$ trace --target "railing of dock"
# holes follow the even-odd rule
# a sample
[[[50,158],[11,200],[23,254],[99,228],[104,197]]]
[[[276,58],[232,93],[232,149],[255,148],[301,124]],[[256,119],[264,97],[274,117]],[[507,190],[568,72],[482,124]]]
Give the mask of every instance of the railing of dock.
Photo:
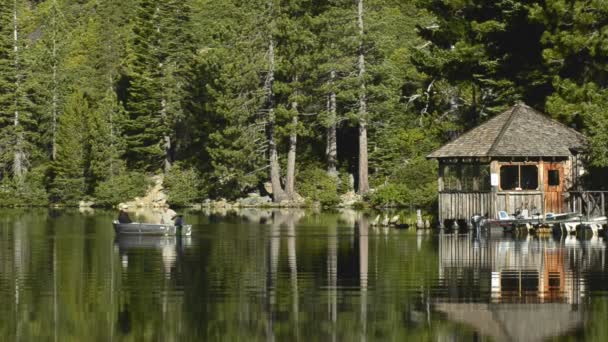
[[[606,199],[608,199],[608,191],[570,191],[566,193],[566,204],[571,212],[577,212],[587,216],[588,217],[592,217],[605,216],[608,211]]]

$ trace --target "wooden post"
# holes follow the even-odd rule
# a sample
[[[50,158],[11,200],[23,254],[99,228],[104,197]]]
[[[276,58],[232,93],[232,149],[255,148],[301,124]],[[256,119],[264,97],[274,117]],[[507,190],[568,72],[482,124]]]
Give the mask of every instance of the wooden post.
[[[546,204],[545,181],[546,181],[544,176],[545,174],[545,167],[544,162],[543,162],[542,157],[538,164],[538,168],[539,186],[541,193],[541,208],[542,216],[546,218]]]
[[[444,189],[444,184],[443,180],[444,174],[444,166],[443,162],[439,159],[438,180],[438,215],[439,227],[443,229],[445,218],[443,214],[443,199],[444,201],[442,194],[441,194]]]
[[[497,217],[497,195],[499,187],[499,186],[492,185],[491,187],[490,202],[489,209],[490,213],[489,214],[490,218],[496,219]],[[490,164],[490,173],[492,174],[496,174],[499,178],[500,176],[500,166],[497,161],[491,161]],[[500,183],[500,178],[499,181]]]

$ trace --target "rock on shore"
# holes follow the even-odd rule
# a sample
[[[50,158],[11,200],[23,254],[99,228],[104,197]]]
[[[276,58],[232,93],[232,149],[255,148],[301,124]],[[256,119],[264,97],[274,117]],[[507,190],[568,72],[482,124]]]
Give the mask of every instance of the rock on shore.
[[[163,175],[152,176],[153,185],[148,190],[145,196],[141,197],[136,197],[131,201],[124,203],[119,204],[119,206],[125,206],[129,208],[161,208],[167,206],[167,196],[163,184]]]

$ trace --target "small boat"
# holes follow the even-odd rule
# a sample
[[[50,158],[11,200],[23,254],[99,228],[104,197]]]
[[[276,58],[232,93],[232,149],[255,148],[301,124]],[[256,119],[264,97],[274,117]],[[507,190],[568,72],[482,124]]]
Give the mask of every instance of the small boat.
[[[114,230],[118,234],[141,235],[162,235],[166,236],[173,235],[177,235],[190,236],[192,225],[185,225],[181,228],[181,232],[173,225],[161,224],[141,223],[137,222],[127,223],[120,223],[117,221],[113,221]]]

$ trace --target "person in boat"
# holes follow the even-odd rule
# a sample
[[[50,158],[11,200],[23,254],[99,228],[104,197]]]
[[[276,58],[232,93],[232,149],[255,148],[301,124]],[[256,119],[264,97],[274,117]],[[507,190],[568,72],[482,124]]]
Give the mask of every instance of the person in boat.
[[[174,217],[174,225],[175,225],[177,229],[181,230],[182,226],[183,228],[184,222],[183,215],[179,214]]]
[[[126,208],[124,206],[120,206],[119,209],[118,222],[121,223],[132,223],[132,219],[131,221],[129,214],[126,212]]]

